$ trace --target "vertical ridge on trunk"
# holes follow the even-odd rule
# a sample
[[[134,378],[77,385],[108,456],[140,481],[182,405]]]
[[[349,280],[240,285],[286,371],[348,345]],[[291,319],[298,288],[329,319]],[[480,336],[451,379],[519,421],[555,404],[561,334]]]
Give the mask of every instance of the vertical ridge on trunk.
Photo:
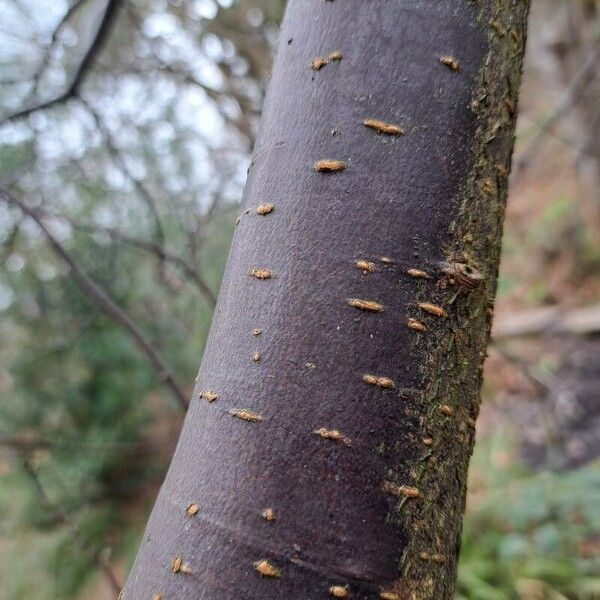
[[[453,593],[468,466],[478,408],[482,366],[490,327],[528,5],[527,0],[443,0],[433,3],[423,0],[290,0],[234,241],[193,398],[176,453],[155,506],[122,598],[129,600],[153,597],[212,600],[340,597],[395,600],[450,599]]]

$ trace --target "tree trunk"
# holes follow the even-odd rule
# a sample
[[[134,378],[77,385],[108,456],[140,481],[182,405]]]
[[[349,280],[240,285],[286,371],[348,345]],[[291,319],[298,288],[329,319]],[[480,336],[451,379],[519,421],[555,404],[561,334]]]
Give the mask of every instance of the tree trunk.
[[[123,599],[209,600],[346,597],[356,599],[450,599],[453,594],[467,475],[479,402],[482,367],[490,328],[528,7],[528,0],[332,0],[290,0],[281,33],[278,53],[244,197],[243,208],[196,387],[179,445],[149,522]]]

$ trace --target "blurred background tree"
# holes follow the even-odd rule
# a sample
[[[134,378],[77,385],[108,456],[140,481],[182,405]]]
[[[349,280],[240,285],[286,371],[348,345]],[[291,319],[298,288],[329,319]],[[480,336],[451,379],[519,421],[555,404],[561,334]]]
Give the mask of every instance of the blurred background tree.
[[[153,498],[171,456],[208,329],[235,221],[284,5],[280,0],[0,0],[0,515],[0,590],[9,599],[111,599],[124,579]],[[480,600],[600,599],[600,339],[600,276],[600,16],[596,0],[534,0],[495,328],[471,481],[459,582],[458,598]]]

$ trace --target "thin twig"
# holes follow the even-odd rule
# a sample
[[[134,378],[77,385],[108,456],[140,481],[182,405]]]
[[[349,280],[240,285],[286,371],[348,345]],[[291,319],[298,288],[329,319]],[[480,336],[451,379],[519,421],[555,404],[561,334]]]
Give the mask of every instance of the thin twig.
[[[55,28],[51,39],[46,48],[46,51],[42,60],[33,77],[33,86],[31,91],[23,103],[26,103],[37,95],[40,82],[46,69],[49,65],[51,60],[53,51],[61,32],[70,19],[87,0],[76,0],[67,10]]]
[[[20,220],[15,223],[6,239],[1,242],[0,249],[1,247],[0,256],[0,263],[4,262],[12,253],[14,248],[14,245],[18,235],[21,222]]]
[[[53,250],[69,267],[74,281],[95,305],[114,321],[122,326],[130,335],[140,350],[144,353],[158,373],[160,380],[170,389],[184,411],[189,407],[189,400],[158,353],[131,319],[101,287],[86,274],[71,255],[49,230],[38,213],[26,204],[5,190],[0,190],[0,194],[7,203],[17,207],[26,215],[33,219],[48,241]]]
[[[206,241],[208,224],[210,223],[215,213],[221,202],[221,198],[220,194],[215,194],[208,208],[205,212],[194,219],[195,223],[195,228],[189,227],[188,230],[189,250],[192,260],[196,261],[198,253],[203,247]]]
[[[29,461],[25,460],[23,463],[23,469],[32,481],[41,502],[57,521],[70,530],[72,537],[79,545],[84,552],[88,554],[97,567],[101,569],[105,576],[111,588],[117,595],[121,593],[122,587],[110,564],[103,555],[102,551],[98,550],[85,536],[75,522],[71,520],[70,516],[52,502],[41,482],[36,469]]]
[[[152,65],[152,71],[148,68],[137,70],[138,75],[153,75],[154,73],[165,74],[187,85],[201,88],[214,102],[214,107],[225,121],[234,125],[252,143],[254,136],[251,124],[239,119],[232,119],[218,101],[229,93],[241,107],[245,108],[246,113],[254,112],[258,114],[258,108],[251,98],[238,91],[231,84],[225,91],[216,89],[198,80],[188,68],[178,68],[161,60],[153,49],[153,54],[157,64]],[[127,4],[126,11],[133,25],[141,37],[145,37],[140,22],[141,18],[133,4]],[[238,25],[237,34],[241,32]]]
[[[119,442],[96,443],[92,443],[84,441],[79,438],[66,440],[62,438],[57,440],[57,436],[46,438],[32,438],[25,436],[21,437],[14,435],[8,435],[4,436],[0,433],[0,447],[7,448],[17,452],[28,453],[40,450],[56,450],[73,452],[74,451],[84,449],[87,451],[108,451],[119,452],[119,455],[138,456],[155,455],[156,449],[149,443],[142,444],[139,440],[133,441],[124,440]]]
[[[510,364],[530,382],[543,397],[549,393],[549,387],[534,374],[528,364],[518,356],[508,351],[505,347],[498,345],[491,346],[491,351],[495,353],[506,362]]]
[[[592,334],[600,331],[600,304],[568,310],[564,307],[559,306],[543,307],[513,314],[506,318],[495,321],[492,330],[492,341],[496,342],[503,339],[532,335],[568,333],[576,335]]]
[[[596,41],[590,53],[579,70],[573,78],[560,99],[548,116],[541,125],[535,135],[520,155],[519,159],[515,163],[513,170],[513,177],[521,176],[530,165],[539,148],[541,143],[552,127],[580,99],[581,92],[590,81],[594,78],[597,68],[597,63],[600,56],[600,41]]]
[[[41,109],[48,108],[61,103],[73,97],[80,87],[89,73],[89,69],[96,56],[102,49],[110,32],[116,16],[118,8],[120,4],[120,0],[107,0],[106,7],[101,21],[94,37],[78,66],[67,88],[57,96],[29,106],[19,109],[0,118],[0,126],[12,120],[25,117],[33,112]]]
[[[70,224],[74,229],[89,233],[102,233],[107,235],[113,240],[128,245],[155,255],[159,260],[170,263],[180,268],[183,273],[194,283],[200,292],[210,304],[213,308],[216,303],[216,297],[206,282],[194,266],[190,264],[181,257],[166,250],[161,245],[125,234],[116,228],[100,226],[86,223],[82,223],[67,216],[47,211],[43,209],[36,210],[40,216],[62,220]]]
[[[164,243],[164,232],[158,211],[157,205],[157,201],[140,179],[134,175],[124,159],[120,151],[112,138],[112,134],[99,113],[95,110],[91,104],[80,95],[76,93],[76,97],[91,116],[98,130],[105,139],[108,151],[117,166],[127,178],[131,181],[138,192],[144,200],[154,220],[157,240],[162,244]]]
[[[24,437],[19,437],[14,435],[10,436],[0,436],[0,446],[12,449],[13,451],[29,452],[42,449],[46,450],[50,448],[52,444],[48,441],[43,439],[31,439]]]

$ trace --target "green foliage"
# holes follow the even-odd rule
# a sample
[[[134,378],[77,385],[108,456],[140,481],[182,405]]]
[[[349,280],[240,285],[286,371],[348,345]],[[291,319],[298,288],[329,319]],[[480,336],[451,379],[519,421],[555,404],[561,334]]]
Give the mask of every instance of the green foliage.
[[[99,577],[98,567],[95,563],[91,554],[74,541],[73,536],[65,532],[54,546],[48,558],[47,564],[48,572],[54,585],[56,596],[62,598],[69,598],[75,596],[84,581],[92,574]],[[117,512],[108,508],[102,510],[94,510],[78,520],[78,530],[83,540],[100,540],[105,537],[107,531],[115,529],[120,520]]]
[[[32,483],[19,468],[25,458],[37,464],[37,476],[52,505],[65,512],[94,549],[111,549],[113,561],[126,560],[137,544],[140,524],[137,515],[130,517],[132,504],[141,512],[140,493],[146,487],[156,488],[169,460],[169,452],[161,453],[152,438],[165,421],[174,421],[176,430],[181,420],[179,409],[145,358],[122,327],[99,312],[49,251],[43,239],[17,236],[13,250],[15,268],[2,270],[0,283],[14,291],[13,301],[2,315],[2,330],[9,342],[2,350],[4,363],[8,368],[9,393],[0,392],[0,438],[13,450],[6,454],[11,468],[0,479],[0,519],[19,549],[21,540],[28,539],[37,567],[46,573],[45,585],[30,589],[25,572],[13,576],[10,598],[35,600],[39,590],[51,591],[50,597],[67,599],[75,596],[91,575],[98,576],[89,554],[43,501]],[[188,390],[191,386],[210,323],[211,309],[189,282],[173,291],[162,279],[163,273],[154,256],[131,249],[102,244],[89,235],[73,234],[64,242],[86,271],[100,283],[141,328]],[[207,281],[219,283],[233,226],[232,210],[217,213],[210,227],[210,239],[203,251]],[[11,557],[0,554],[0,572],[10,572]]]
[[[26,168],[31,159],[32,149],[30,143],[19,143],[8,145],[0,145],[0,180],[4,180],[17,175]]]
[[[591,600],[600,597],[600,539],[597,534],[600,529],[600,470],[596,464],[571,472],[530,474],[523,471],[506,451],[511,438],[502,434],[490,440],[480,440],[475,453],[471,476],[470,500],[465,521],[460,561],[457,600],[557,600],[565,598],[576,600]]]

